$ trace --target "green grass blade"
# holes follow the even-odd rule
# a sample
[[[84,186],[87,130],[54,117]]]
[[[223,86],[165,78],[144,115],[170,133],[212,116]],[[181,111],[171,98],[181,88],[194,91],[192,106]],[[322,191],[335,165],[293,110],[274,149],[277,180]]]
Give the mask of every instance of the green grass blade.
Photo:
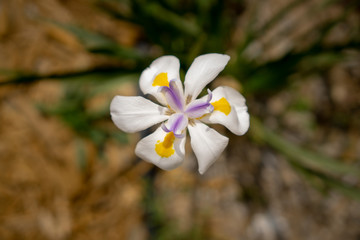
[[[125,59],[140,60],[144,57],[139,51],[133,48],[129,48],[124,46],[122,46],[113,40],[103,35],[74,25],[58,23],[54,23],[55,25],[64,29],[68,31],[78,38],[79,40],[84,46],[90,52],[102,54],[116,57],[121,59]]]
[[[261,121],[252,116],[251,121],[250,135],[255,139],[265,143],[292,160],[297,162],[302,165],[314,170],[333,175],[337,176],[346,175],[352,175],[356,177],[360,177],[360,169],[354,166],[351,166],[318,153],[313,152],[302,148],[292,143],[287,140],[276,134],[261,123]]]

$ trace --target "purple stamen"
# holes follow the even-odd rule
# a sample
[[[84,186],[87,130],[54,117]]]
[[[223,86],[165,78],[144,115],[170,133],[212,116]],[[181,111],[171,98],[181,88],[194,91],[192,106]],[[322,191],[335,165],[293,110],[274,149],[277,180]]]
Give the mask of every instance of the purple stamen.
[[[165,132],[170,132],[172,131],[168,129],[164,123],[163,124],[162,122],[161,127]]]
[[[184,116],[182,115],[180,115],[176,120],[172,127],[173,131],[176,132],[179,128],[181,123],[182,123]]]
[[[173,133],[176,138],[181,138],[185,137],[185,134],[183,133],[178,134],[174,132]]]
[[[211,101],[212,97],[213,96],[211,91],[209,90],[211,89],[207,89],[208,94],[207,101],[209,103]]]
[[[185,136],[182,132],[186,127],[188,123],[188,119],[187,118],[184,114],[180,113],[175,113],[177,114],[173,114],[167,122],[162,124],[161,127],[165,132],[173,132],[175,137],[180,138]]]
[[[171,80],[169,83],[169,87],[164,86],[160,88],[160,91],[164,94],[167,101],[167,102],[172,109],[179,112],[182,112],[184,108],[184,105],[182,95],[179,91],[178,87],[176,85],[175,80]]]
[[[192,104],[186,109],[186,113],[198,111],[200,111],[204,109],[208,109],[209,107],[212,108],[209,106],[213,106],[210,103],[206,102],[201,102],[197,104]]]
[[[212,98],[212,93],[208,88],[208,95],[207,100],[198,99],[190,103],[187,107],[185,112],[189,118],[198,118],[204,115],[205,114],[210,113],[214,111],[214,109],[213,105],[210,104],[210,102]]]

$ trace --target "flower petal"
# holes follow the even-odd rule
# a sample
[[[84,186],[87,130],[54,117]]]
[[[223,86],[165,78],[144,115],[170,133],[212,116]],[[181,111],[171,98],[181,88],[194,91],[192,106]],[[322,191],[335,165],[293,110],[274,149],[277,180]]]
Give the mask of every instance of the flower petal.
[[[195,99],[207,84],[211,82],[224,68],[228,62],[230,58],[228,55],[214,53],[202,55],[196,58],[195,59],[186,74],[184,83],[185,85],[185,96],[187,97],[191,96],[191,100]]]
[[[212,99],[210,103],[214,106],[214,111],[210,114],[204,116],[201,120],[206,123],[222,124],[235,134],[242,135],[246,133],[249,127],[250,122],[249,119],[249,115],[247,111],[247,107],[245,103],[245,99],[239,92],[232,88],[227,86],[223,86],[215,89],[212,93]],[[206,96],[202,97],[206,99]]]
[[[177,112],[182,112],[184,108],[184,99],[182,89],[180,91],[179,88],[177,86],[176,81],[170,81],[169,83],[169,87],[164,86],[160,88],[160,91],[163,93],[166,100],[167,105],[173,110]]]
[[[218,133],[218,132],[204,124],[198,121],[195,121],[195,124],[188,126],[189,132],[191,139],[191,145],[196,156],[198,160],[199,170],[200,174],[202,174],[218,159],[220,155],[228,144],[228,138]]]
[[[198,118],[204,115],[205,114],[211,113],[214,109],[214,108],[209,102],[205,101],[202,99],[198,99],[193,101],[187,106],[187,108],[185,112],[189,118]]]
[[[110,110],[112,119],[116,126],[123,131],[131,133],[140,131],[152,126],[169,118],[165,113],[167,109],[156,104],[142,97],[136,96],[115,96],[112,101],[110,105]]]
[[[182,136],[183,136],[183,130],[187,127],[188,123],[188,118],[182,113],[178,113],[171,115],[168,121],[162,125],[163,130],[167,132],[173,132],[175,136],[179,137]]]
[[[197,99],[188,104],[185,111],[186,115],[190,118],[199,118],[206,114],[212,113],[214,109],[214,106],[210,104],[210,102],[212,98],[212,94],[210,90],[208,88],[208,93],[206,101],[205,98]]]
[[[160,126],[155,132],[140,140],[137,145],[135,151],[136,155],[142,159],[146,161],[154,164],[160,168],[166,170],[170,170],[175,168],[179,166],[183,162],[185,154],[185,145],[186,137],[180,138],[175,137],[172,132],[166,133]]]
[[[180,64],[179,60],[174,56],[163,56],[153,61],[149,67],[143,71],[140,77],[139,83],[141,89],[144,94],[150,94],[154,96],[161,104],[167,105],[165,100],[163,94],[158,91],[160,87],[164,86],[168,87],[171,80],[175,80],[176,83],[181,92],[183,91],[182,84],[180,80],[179,72]]]

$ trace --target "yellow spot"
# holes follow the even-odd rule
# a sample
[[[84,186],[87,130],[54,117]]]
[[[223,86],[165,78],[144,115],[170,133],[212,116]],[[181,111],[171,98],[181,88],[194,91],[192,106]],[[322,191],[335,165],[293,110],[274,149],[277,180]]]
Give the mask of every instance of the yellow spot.
[[[174,154],[175,150],[174,151],[173,145],[175,138],[173,132],[170,132],[165,136],[164,141],[157,141],[157,144],[155,144],[155,150],[156,152],[159,156],[167,158]]]
[[[153,82],[152,86],[165,86],[169,87],[169,84],[168,77],[167,73],[161,72],[163,73],[158,74],[155,78]]]
[[[214,107],[214,111],[219,111],[225,114],[226,115],[228,115],[231,111],[231,107],[228,101],[223,97],[222,98],[217,101],[216,101],[212,103],[211,103]]]

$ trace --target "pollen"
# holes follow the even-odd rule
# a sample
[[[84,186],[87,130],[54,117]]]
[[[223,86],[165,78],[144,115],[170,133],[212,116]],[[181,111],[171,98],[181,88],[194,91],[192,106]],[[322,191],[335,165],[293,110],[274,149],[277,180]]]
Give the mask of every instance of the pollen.
[[[168,74],[164,72],[163,72],[159,74],[155,77],[155,78],[152,84],[152,86],[164,86],[169,87]]]
[[[161,143],[160,139],[155,145],[155,150],[158,155],[162,157],[167,158],[173,155],[175,152],[173,145],[175,138],[173,132],[168,132],[170,133],[167,133],[163,141]]]
[[[228,101],[223,97],[222,98],[210,104],[212,104],[214,108],[214,111],[219,111],[225,114],[225,115],[229,115],[229,114],[231,111],[231,107]]]

